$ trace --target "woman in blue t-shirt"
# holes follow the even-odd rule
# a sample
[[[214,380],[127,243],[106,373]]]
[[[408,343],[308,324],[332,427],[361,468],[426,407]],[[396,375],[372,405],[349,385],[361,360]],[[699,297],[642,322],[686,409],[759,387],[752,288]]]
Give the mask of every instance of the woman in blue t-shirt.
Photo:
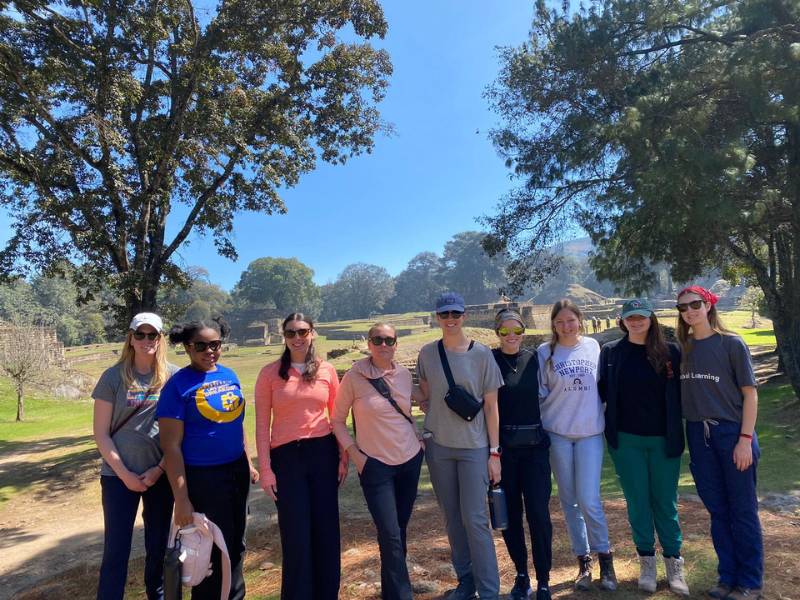
[[[197,321],[175,326],[168,332],[171,344],[182,343],[191,361],[190,365],[177,372],[163,389],[157,411],[167,472],[175,499],[174,521],[179,526],[192,524],[192,512],[203,513],[221,529],[230,556],[232,577],[229,600],[244,599],[243,558],[247,500],[250,482],[258,480],[258,472],[251,465],[243,426],[245,403],[238,378],[234,372],[218,363],[223,340],[229,332],[229,326],[220,318],[209,321]],[[192,600],[218,599],[220,591],[222,574],[219,550],[215,547],[212,553],[212,574],[192,590]]]
[[[718,558],[718,583],[706,593],[713,598],[736,600],[757,600],[762,597],[763,577],[763,544],[756,490],[756,471],[760,453],[755,427],[757,415],[757,385],[748,348],[741,338],[723,326],[716,309],[717,295],[699,286],[691,286],[681,291],[677,298],[678,319],[677,336],[682,346],[681,383],[681,398],[692,472],[698,493],[711,516],[711,535]]]

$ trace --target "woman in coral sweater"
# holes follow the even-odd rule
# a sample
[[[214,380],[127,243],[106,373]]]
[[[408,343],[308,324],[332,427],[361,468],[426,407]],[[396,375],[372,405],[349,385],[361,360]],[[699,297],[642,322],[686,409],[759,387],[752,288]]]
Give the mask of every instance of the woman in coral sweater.
[[[281,600],[337,600],[340,581],[340,540],[338,506],[338,485],[347,477],[348,455],[338,446],[330,422],[339,383],[334,366],[316,357],[313,343],[315,335],[312,320],[301,313],[292,313],[283,322],[282,328],[286,346],[280,360],[264,366],[258,377],[255,390],[256,416],[256,434],[261,485],[265,492],[276,501],[283,556]]]

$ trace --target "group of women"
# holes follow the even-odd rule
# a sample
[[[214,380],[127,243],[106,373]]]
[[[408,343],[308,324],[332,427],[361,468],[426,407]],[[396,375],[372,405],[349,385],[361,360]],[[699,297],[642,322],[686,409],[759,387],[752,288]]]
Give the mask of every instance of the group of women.
[[[551,313],[552,339],[534,351],[522,347],[526,324],[515,310],[500,310],[494,322],[500,346],[493,351],[465,335],[465,300],[456,293],[441,294],[434,307],[442,338],[421,348],[417,363],[418,387],[408,369],[394,362],[398,334],[392,325],[378,322],[368,333],[369,356],[356,362],[339,383],[334,367],[316,355],[314,321],[298,312],[282,321],[285,349],[279,360],[262,368],[255,386],[257,469],[253,468],[243,424],[245,401],[237,375],[218,362],[228,327],[220,320],[177,325],[168,332],[169,342],[184,346],[191,364],[179,370],[166,362],[163,323],[157,315],[143,312],[132,319],[119,363],[105,372],[95,388],[94,434],[104,461],[101,476],[106,542],[97,598],[111,600],[123,598],[134,521],[140,498],[144,505],[147,598],[163,598],[161,567],[171,519],[178,525],[191,524],[193,512],[202,512],[221,529],[229,551],[233,576],[229,599],[246,597],[242,568],[248,489],[256,481],[276,503],[282,550],[282,600],[334,600],[340,588],[340,538],[337,493],[352,460],[377,531],[381,563],[381,597],[388,600],[411,600],[413,591],[406,560],[408,524],[412,514],[423,457],[444,518],[457,585],[447,599],[498,599],[501,586],[485,496],[491,484],[505,489],[509,520],[502,536],[517,571],[510,598],[533,596],[522,515],[530,525],[537,600],[549,600],[553,532],[549,509],[553,473],[571,545],[579,567],[573,586],[582,591],[592,588],[592,555],[597,554],[601,589],[618,587],[600,489],[605,437],[626,501],[634,544],[640,560],[639,588],[648,592],[657,590],[656,533],[660,542],[669,588],[687,596],[677,505],[677,488],[685,431],[697,490],[711,517],[711,537],[718,556],[718,582],[707,592],[713,599],[750,600],[762,597],[763,553],[755,487],[759,449],[754,429],[757,409],[756,385],[747,346],[720,323],[714,294],[695,285],[678,294],[678,345],[666,342],[652,306],[645,298],[625,302],[619,320],[625,336],[600,348],[596,340],[583,334],[581,309],[567,299],[555,303]],[[220,554],[212,552],[212,575],[192,590],[192,599],[217,598],[220,590]],[[415,402],[426,414],[421,432],[410,412]],[[346,421],[352,413],[352,436]]]

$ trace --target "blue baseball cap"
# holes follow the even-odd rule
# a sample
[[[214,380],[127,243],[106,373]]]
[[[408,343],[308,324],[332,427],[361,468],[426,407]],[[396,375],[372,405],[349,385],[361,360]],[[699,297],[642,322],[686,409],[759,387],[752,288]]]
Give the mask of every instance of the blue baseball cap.
[[[653,313],[653,307],[651,303],[648,299],[638,298],[637,298],[626,301],[623,305],[620,317],[623,319],[633,315],[640,315],[646,317],[650,317]]]
[[[438,297],[435,303],[435,311],[438,312],[450,311],[452,310],[464,312],[465,310],[465,303],[463,297],[455,292],[445,292]]]

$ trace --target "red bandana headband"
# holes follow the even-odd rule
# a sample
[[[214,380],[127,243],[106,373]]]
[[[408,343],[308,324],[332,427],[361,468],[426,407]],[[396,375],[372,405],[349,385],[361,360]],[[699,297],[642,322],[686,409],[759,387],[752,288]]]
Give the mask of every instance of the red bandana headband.
[[[697,285],[696,285],[685,288],[678,293],[677,298],[679,298],[683,295],[687,293],[691,293],[695,294],[699,296],[706,302],[707,302],[713,306],[718,302],[719,298],[717,295],[702,287]]]

